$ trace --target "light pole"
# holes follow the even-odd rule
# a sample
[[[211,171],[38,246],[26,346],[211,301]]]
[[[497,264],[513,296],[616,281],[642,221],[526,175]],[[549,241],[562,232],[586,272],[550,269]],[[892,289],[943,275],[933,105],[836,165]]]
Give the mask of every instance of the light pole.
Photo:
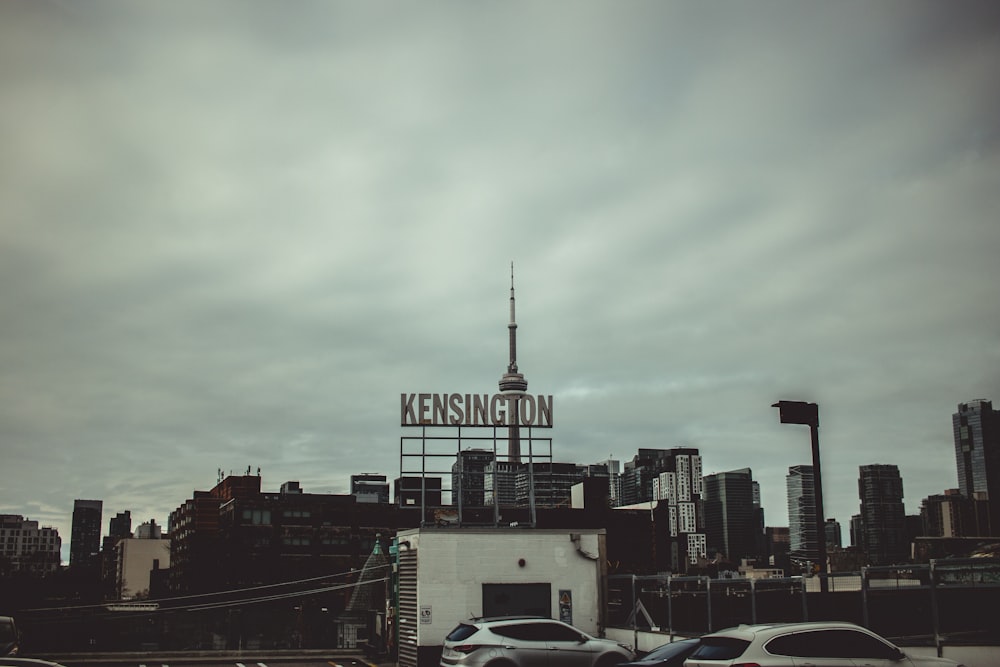
[[[828,592],[826,543],[825,528],[825,516],[823,506],[822,484],[819,449],[818,432],[818,404],[799,401],[788,401],[782,400],[771,406],[779,408],[780,423],[805,424],[810,426],[813,469],[814,477],[814,486],[816,533],[821,592]]]

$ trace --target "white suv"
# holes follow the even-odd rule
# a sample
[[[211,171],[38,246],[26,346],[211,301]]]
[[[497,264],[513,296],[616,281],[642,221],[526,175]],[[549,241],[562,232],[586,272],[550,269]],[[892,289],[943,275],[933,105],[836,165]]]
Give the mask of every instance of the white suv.
[[[963,667],[958,663],[943,658],[909,656],[888,641],[865,628],[847,622],[813,622],[767,625],[745,625],[702,636],[700,645],[684,663],[684,667],[793,667],[807,665],[830,667]]]
[[[610,640],[593,637],[565,623],[540,617],[505,617],[473,619],[460,624],[447,635],[443,647],[440,667],[611,667],[635,658],[630,646]]]

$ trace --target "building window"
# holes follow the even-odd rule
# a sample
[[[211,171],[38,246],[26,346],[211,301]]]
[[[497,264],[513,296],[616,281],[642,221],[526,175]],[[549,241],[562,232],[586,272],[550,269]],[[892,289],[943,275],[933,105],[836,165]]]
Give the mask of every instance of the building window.
[[[255,510],[245,509],[242,513],[243,520],[253,525],[270,525],[271,521],[270,510]]]

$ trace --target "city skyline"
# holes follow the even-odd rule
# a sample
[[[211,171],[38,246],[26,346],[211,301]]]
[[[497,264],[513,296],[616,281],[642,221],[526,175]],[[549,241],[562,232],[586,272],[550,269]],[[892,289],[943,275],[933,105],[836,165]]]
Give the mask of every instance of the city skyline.
[[[805,497],[805,505],[792,512],[793,495],[797,500],[804,490],[808,491],[812,484],[813,473],[811,465],[801,464],[790,467],[785,481],[788,506],[788,524],[781,526],[762,521],[760,525],[761,531],[759,538],[763,540],[764,528],[781,527],[789,530],[791,537],[791,544],[802,543],[804,539],[806,544],[801,544],[799,556],[808,555],[808,549],[815,547],[815,541],[811,538],[801,536],[803,531],[815,536],[814,522],[814,513],[812,509],[811,491]],[[385,475],[368,473],[350,473],[350,488],[342,495],[357,495],[359,503],[367,503],[378,502],[392,504],[399,504],[399,499],[396,494],[388,495],[390,482],[399,483],[403,478],[387,479]],[[866,475],[870,475],[872,469],[891,469],[897,480],[900,506],[903,481],[898,472],[898,466],[894,464],[870,464],[859,466],[859,490],[860,513],[851,517],[847,523],[865,515],[865,503],[871,500],[867,492],[861,492],[866,488]],[[129,518],[130,510],[126,509],[105,521],[103,514],[95,520],[92,516],[89,520],[92,526],[89,530],[91,534],[88,539],[94,544],[102,538],[107,540],[109,536],[116,535],[116,523]],[[67,554],[71,554],[74,546],[77,542],[77,514],[82,507],[92,512],[96,509],[97,514],[101,512],[102,501],[98,499],[94,500],[82,500],[78,499],[74,501],[72,540],[63,539],[62,552],[64,565],[68,564]],[[738,470],[720,471],[702,476],[706,486],[719,483],[713,480],[743,477],[749,478],[752,472],[748,467]],[[493,452],[487,449],[482,449],[475,447],[466,447],[461,452],[462,456],[456,457],[456,461],[460,461],[469,456],[488,456],[489,460],[493,461]],[[287,480],[280,485],[280,491],[283,495],[288,488],[293,493],[302,493],[306,492],[296,480]],[[696,449],[674,448],[645,450],[649,454],[669,453],[674,454],[681,452],[695,453]],[[759,505],[758,501],[761,495],[758,481],[751,481],[753,488],[753,505],[766,513],[766,509]],[[870,546],[863,543],[856,543],[853,539],[843,541],[844,545],[859,548],[867,553]],[[437,480],[438,484],[427,487],[439,488],[447,475],[442,473],[437,475],[433,474],[428,475],[427,480]],[[842,534],[838,533],[833,539],[828,535],[827,551],[842,542]],[[828,511],[826,519],[828,534],[831,528],[830,524],[836,523],[839,531],[842,518],[830,516]],[[486,499],[481,487],[479,501],[474,501],[473,505],[491,506],[494,501]],[[219,469],[217,482],[222,483],[223,479],[230,476],[239,477],[242,473],[231,471],[228,474]],[[648,485],[652,498],[658,498],[657,481],[652,479]],[[579,462],[566,462],[552,463],[553,465],[565,466],[592,466],[596,464],[583,464]],[[451,482],[452,488],[459,488],[455,476],[457,468],[457,463],[452,465]],[[159,527],[155,524],[157,518],[153,517],[139,528],[152,526],[156,531],[159,538]],[[717,493],[709,493],[702,498],[702,502],[718,500]],[[907,515],[920,515],[921,511],[920,503],[927,497],[922,497],[917,501],[918,507],[914,512],[906,512]],[[611,463],[623,464],[622,460],[609,461],[596,463],[609,468]],[[642,459],[643,454],[641,450],[636,457],[629,457],[629,461]],[[242,474],[253,476],[252,468],[248,467]],[[454,505],[454,497],[451,501],[445,500],[443,506]],[[513,498],[508,498],[504,503],[514,506]],[[902,521],[904,517],[900,513],[899,520],[899,529],[902,530]],[[792,480],[800,477],[805,479],[793,485]],[[959,489],[948,487],[947,491],[958,493]],[[137,530],[136,537],[149,537]],[[22,517],[26,520],[30,520],[37,524],[38,522],[27,516]],[[381,497],[376,499],[373,494],[381,492]],[[261,472],[259,467],[255,475],[260,478]],[[261,490],[268,492],[267,488],[261,483]],[[548,463],[536,463],[544,468]],[[107,529],[100,527],[105,523],[109,525]],[[486,478],[490,478],[492,474],[487,471]],[[38,528],[51,528],[52,526],[45,525]],[[620,487],[622,482],[619,480],[615,483]],[[57,528],[55,533],[62,537]],[[182,505],[187,501],[183,500],[178,504]],[[965,536],[974,536],[969,532]],[[418,478],[410,476],[411,480]],[[700,461],[697,468],[700,470]],[[810,548],[804,545],[811,544]],[[792,552],[796,551],[793,545]],[[799,515],[804,512],[804,517]],[[545,502],[551,502],[550,498]],[[939,494],[929,494],[934,496]]]
[[[998,11],[994,2],[963,2],[964,12],[930,2],[889,2],[870,7],[829,4],[574,5],[572,13],[547,5],[308,5],[293,13],[253,4],[38,3],[16,1],[0,4],[0,69],[8,99],[0,117],[12,131],[0,161],[0,369],[0,510],[56,527],[68,549],[73,499],[101,498],[107,517],[128,508],[137,520],[164,519],[194,489],[212,487],[218,472],[261,468],[266,488],[296,479],[311,493],[348,493],[351,473],[398,474],[400,392],[491,392],[509,361],[510,261],[517,272],[517,364],[536,392],[553,396],[553,460],[584,463],[631,458],[639,448],[697,448],[707,475],[749,467],[760,486],[766,525],[787,526],[784,478],[790,466],[810,463],[808,428],[778,424],[775,400],[818,402],[825,512],[845,526],[858,511],[857,472],[862,465],[897,464],[911,515],[924,497],[958,486],[951,418],[959,402],[1000,398],[1000,309],[995,307],[1000,200]]]

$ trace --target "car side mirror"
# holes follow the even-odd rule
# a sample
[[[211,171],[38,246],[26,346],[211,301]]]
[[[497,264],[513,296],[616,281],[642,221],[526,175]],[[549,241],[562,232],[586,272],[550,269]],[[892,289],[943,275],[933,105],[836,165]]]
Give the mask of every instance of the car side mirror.
[[[905,655],[902,650],[898,648],[894,648],[892,653],[889,658],[894,661],[900,661],[904,659]]]
[[[585,635],[581,633],[578,637],[578,643],[582,644],[587,642],[589,638]]]

